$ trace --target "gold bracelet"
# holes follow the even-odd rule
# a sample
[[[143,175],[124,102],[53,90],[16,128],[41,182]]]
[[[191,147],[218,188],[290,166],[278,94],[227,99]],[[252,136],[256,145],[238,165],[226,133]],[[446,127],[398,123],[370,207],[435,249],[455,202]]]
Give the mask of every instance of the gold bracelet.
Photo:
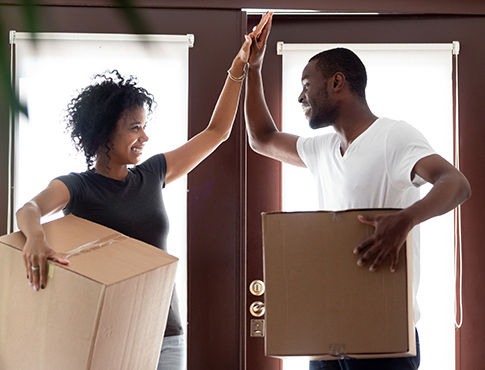
[[[227,70],[227,71],[229,78],[235,82],[242,82],[246,76],[245,70],[243,70],[243,72],[242,76],[238,77],[235,77],[230,71],[230,69]]]

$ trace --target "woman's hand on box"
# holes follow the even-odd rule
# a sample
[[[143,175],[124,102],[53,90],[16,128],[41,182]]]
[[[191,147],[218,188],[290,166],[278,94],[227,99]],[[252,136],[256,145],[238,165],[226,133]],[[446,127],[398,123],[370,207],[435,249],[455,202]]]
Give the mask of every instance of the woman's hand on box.
[[[23,251],[23,257],[26,270],[27,279],[35,291],[46,288],[48,273],[48,259],[56,261],[62,264],[68,264],[69,262],[50,247],[46,240],[43,228],[41,224],[41,217],[57,212],[65,208],[70,199],[70,194],[65,184],[58,180],[52,180],[46,188],[23,206],[16,212],[17,220],[17,225],[26,238],[26,242]]]
[[[47,286],[49,267],[48,261],[49,259],[65,265],[69,264],[69,261],[53,250],[46,241],[43,233],[38,233],[38,235],[27,239],[24,247],[23,254],[24,262],[26,269],[27,278],[31,287],[36,291],[43,289]]]

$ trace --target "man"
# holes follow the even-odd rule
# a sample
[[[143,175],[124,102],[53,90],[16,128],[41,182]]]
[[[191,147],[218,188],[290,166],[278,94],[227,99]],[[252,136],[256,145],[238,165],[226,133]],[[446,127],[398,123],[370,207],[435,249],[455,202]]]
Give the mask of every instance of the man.
[[[357,56],[349,50],[341,48],[334,49],[317,54],[308,63],[302,73],[302,91],[298,98],[310,126],[314,129],[330,126],[334,127],[335,133],[307,139],[278,131],[265,102],[261,72],[267,40],[271,26],[269,21],[258,39],[253,40],[247,76],[245,111],[250,144],[253,150],[263,155],[286,163],[309,168],[318,184],[319,209],[340,210],[355,208],[400,208],[399,212],[371,217],[358,216],[360,221],[375,227],[375,233],[355,248],[354,253],[360,255],[358,266],[368,265],[370,271],[376,271],[386,257],[391,259],[391,272],[397,268],[399,254],[407,235],[415,226],[428,219],[448,212],[469,198],[471,192],[469,184],[463,174],[434,152],[424,137],[416,130],[405,122],[376,117],[368,107],[365,96],[366,78],[365,67]],[[315,361],[310,362],[310,369],[400,369],[417,369],[419,365],[419,346],[417,357],[389,359]],[[429,193],[420,201],[417,186],[429,181],[433,186]]]

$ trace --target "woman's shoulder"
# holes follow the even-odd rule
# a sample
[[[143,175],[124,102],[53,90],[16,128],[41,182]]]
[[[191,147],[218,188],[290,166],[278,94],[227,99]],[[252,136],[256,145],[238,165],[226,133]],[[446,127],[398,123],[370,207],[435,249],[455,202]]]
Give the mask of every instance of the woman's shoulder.
[[[54,179],[62,180],[71,181],[79,180],[91,177],[94,175],[94,170],[85,170],[87,171],[79,172],[71,172],[67,174],[58,176]]]
[[[166,161],[164,153],[160,153],[152,156],[133,168],[132,169],[133,172],[144,172],[148,171],[158,176],[163,179],[166,173]]]

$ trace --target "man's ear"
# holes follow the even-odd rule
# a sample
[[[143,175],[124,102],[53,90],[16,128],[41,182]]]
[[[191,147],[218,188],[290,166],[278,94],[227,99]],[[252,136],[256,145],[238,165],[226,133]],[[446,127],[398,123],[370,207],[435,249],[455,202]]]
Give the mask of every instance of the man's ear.
[[[340,90],[345,84],[345,77],[341,72],[337,72],[333,77],[332,79],[333,83],[333,88],[336,89]]]

